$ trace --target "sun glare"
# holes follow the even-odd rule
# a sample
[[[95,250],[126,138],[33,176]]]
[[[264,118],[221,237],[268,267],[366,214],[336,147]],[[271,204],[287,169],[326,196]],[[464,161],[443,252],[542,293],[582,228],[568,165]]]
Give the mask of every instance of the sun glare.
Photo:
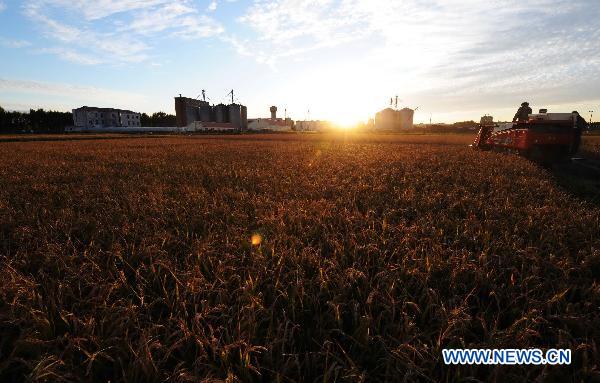
[[[349,130],[354,128],[358,123],[359,122],[352,122],[348,120],[333,120],[332,122],[335,127],[336,128],[342,130]]]
[[[348,130],[354,128],[359,124],[365,120],[359,111],[349,106],[347,109],[338,108],[341,110],[336,110],[332,111],[333,116],[330,121],[336,128],[344,130]]]

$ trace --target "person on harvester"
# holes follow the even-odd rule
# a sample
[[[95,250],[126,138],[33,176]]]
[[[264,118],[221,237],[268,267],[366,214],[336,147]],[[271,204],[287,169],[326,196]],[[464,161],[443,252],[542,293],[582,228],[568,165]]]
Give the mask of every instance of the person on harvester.
[[[529,106],[529,102],[523,102],[515,115],[513,119],[513,122],[526,122],[528,119],[530,114],[532,114],[532,110]]]
[[[572,114],[576,115],[575,126],[576,131],[574,135],[574,140],[572,144],[571,151],[572,155],[576,154],[580,146],[581,140],[581,133],[589,128],[588,124],[585,120],[577,111],[573,111]]]

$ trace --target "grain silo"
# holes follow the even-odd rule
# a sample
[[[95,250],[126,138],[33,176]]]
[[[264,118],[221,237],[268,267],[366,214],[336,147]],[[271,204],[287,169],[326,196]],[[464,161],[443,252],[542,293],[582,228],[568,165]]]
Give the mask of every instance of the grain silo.
[[[183,127],[188,125],[198,120],[200,112],[199,108],[202,101],[185,97],[180,96],[175,98],[176,119],[178,127]]]
[[[242,120],[241,105],[237,104],[231,104],[228,106],[229,110],[229,121],[233,126],[234,128],[242,130]]]
[[[225,130],[246,130],[248,127],[246,106],[233,103],[229,105],[220,104],[212,106],[206,101],[179,96],[175,98],[175,105],[177,124],[178,127],[188,127],[194,123],[194,129],[227,131]]]
[[[201,101],[199,108],[199,120],[203,122],[207,122],[212,121],[211,114],[211,108],[208,102],[204,101]]]
[[[223,123],[230,122],[229,115],[229,107],[223,104],[219,104],[214,107],[215,111],[215,121],[218,123]]]
[[[243,105],[241,107],[241,126],[242,130],[247,130],[248,128],[247,108],[247,107]]]
[[[414,116],[414,110],[413,110],[409,108],[403,108],[398,112],[400,120],[399,122],[400,124],[401,129],[412,129],[414,126],[413,122]]]
[[[376,114],[374,124],[376,129],[387,130],[392,130],[411,129],[415,126],[413,124],[414,110],[408,108],[404,108],[400,110],[396,110],[391,108],[387,108],[377,113]]]

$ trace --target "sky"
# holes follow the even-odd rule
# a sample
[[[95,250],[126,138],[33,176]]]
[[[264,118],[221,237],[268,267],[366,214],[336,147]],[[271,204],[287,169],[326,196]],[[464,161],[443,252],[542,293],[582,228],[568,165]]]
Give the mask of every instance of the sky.
[[[204,90],[211,103],[227,102],[227,95],[233,88],[235,101],[248,106],[249,117],[268,117],[271,104],[295,120],[322,119],[347,124],[366,120],[388,105],[391,97],[399,96],[399,107],[416,108],[415,122],[449,122],[478,119],[484,114],[492,114],[496,120],[510,120],[521,102],[529,101],[532,107],[565,112],[577,110],[588,118],[590,109],[600,114],[600,4],[599,0],[484,0],[253,0],[0,0],[0,106],[12,110],[39,108],[67,111],[80,106],[118,107],[148,113],[160,111],[174,113],[174,97],[179,94],[196,98]]]

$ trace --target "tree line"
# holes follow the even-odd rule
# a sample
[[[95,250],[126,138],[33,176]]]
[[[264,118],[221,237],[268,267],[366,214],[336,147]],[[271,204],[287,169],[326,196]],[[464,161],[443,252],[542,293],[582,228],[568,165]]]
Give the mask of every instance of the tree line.
[[[42,109],[35,110],[31,109],[29,112],[7,111],[0,106],[0,133],[60,133],[64,132],[64,128],[73,124],[72,114],[67,112],[50,111],[46,111]]]
[[[157,112],[150,115],[142,112],[140,120],[141,122],[141,126],[148,127],[172,127],[177,126],[176,120],[176,116],[162,112]]]

